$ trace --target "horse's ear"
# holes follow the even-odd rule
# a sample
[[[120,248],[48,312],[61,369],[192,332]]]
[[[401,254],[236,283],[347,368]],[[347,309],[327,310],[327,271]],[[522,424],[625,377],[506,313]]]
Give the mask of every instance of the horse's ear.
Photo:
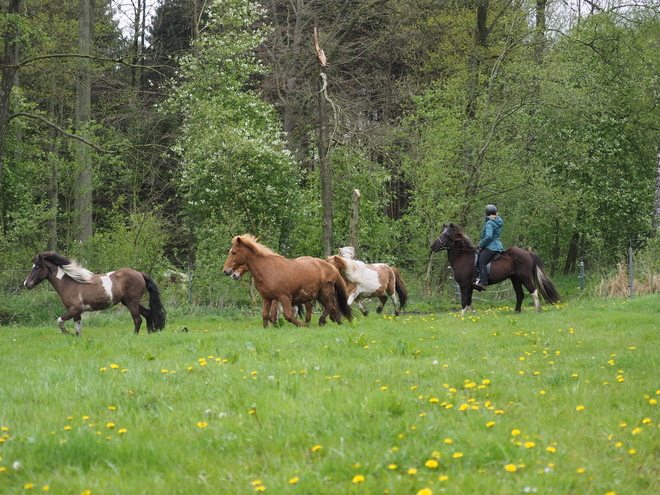
[[[454,228],[456,226],[452,223],[449,223],[447,226],[450,228]]]

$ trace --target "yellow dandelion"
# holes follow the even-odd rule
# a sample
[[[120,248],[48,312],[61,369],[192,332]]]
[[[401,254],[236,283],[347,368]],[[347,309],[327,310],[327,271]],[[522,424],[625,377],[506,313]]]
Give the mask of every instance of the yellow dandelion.
[[[395,464],[389,464],[388,467],[388,469],[393,470],[398,468],[399,467]]]
[[[113,363],[113,364],[110,365],[110,368],[114,369],[118,369],[119,367],[118,365]]]
[[[515,429],[511,431],[511,435],[515,436],[520,435],[521,431],[517,429]]]
[[[431,489],[427,488],[423,488],[423,489],[417,492],[417,495],[432,495],[433,493]]]
[[[633,429],[631,433],[634,435],[636,435],[643,431],[642,428],[636,427],[638,428]]]
[[[106,425],[107,428],[114,428],[116,426],[115,423],[109,422]]]
[[[24,485],[24,489],[30,489],[34,487],[34,484],[32,483],[27,483]]]
[[[453,440],[449,438],[445,438],[447,439],[444,439],[444,443],[449,444],[450,444],[454,441]]]
[[[634,449],[630,449],[629,452],[629,454],[633,455],[637,453],[638,452]]]
[[[208,423],[204,422],[201,422],[201,421],[197,423],[197,426],[200,428],[204,428],[208,426]]]
[[[546,448],[547,451],[551,453],[555,453],[556,452],[556,448],[552,446],[550,446]]]
[[[584,410],[584,406],[582,405],[578,405],[576,408],[577,411],[581,411]]]
[[[516,472],[517,470],[517,469],[516,465],[512,464],[508,464],[504,466],[504,469],[509,472]]]
[[[486,427],[490,428],[491,427],[495,425],[496,423],[493,421],[489,421],[491,422],[486,423]]]
[[[118,430],[118,432],[119,434],[123,434],[127,432],[127,429],[126,428],[122,428]]]
[[[257,486],[262,484],[262,481],[260,480],[255,480],[250,483],[254,486]]]
[[[408,469],[408,474],[415,475],[413,474],[417,474],[418,470],[415,468],[412,468]]]
[[[42,487],[42,491],[49,491],[50,489],[49,485],[45,485]]]
[[[321,445],[317,445],[313,446],[311,449],[310,448],[311,452],[315,452],[323,448]]]
[[[266,490],[266,487],[264,485],[260,485],[256,487],[255,486],[255,491],[260,492],[262,492]]]
[[[362,482],[365,481],[365,477],[362,475],[356,475],[352,478],[352,482],[357,484]]]
[[[530,441],[526,442],[525,442],[524,446],[529,449],[534,447],[535,445],[535,443]]]
[[[299,480],[298,476],[293,478],[292,477],[289,481],[290,484],[296,484]]]
[[[431,468],[437,468],[439,464],[436,459],[430,459],[425,462],[425,466]]]
[[[464,454],[461,452],[457,452],[452,455],[453,458],[458,458],[463,457]]]
[[[585,469],[583,468],[579,468],[575,471],[579,474],[581,474],[585,472]]]

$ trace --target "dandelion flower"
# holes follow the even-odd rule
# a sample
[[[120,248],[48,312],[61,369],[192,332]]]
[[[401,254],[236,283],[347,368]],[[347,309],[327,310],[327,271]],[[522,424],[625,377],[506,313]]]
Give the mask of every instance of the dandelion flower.
[[[489,421],[491,422],[486,423],[486,427],[490,428],[491,427],[495,425],[496,423],[493,421]]]
[[[525,442],[524,446],[529,449],[534,447],[535,445],[535,443],[530,441],[526,442]]]
[[[24,489],[29,489],[33,488],[34,484],[32,483],[27,483],[24,485]]]
[[[445,438],[447,439],[444,439],[444,443],[449,444],[450,444],[454,441],[453,440],[449,438]]]
[[[452,455],[453,458],[458,458],[463,457],[464,454],[461,452],[457,452]]]
[[[388,464],[388,469],[393,470],[398,468],[399,467],[395,464],[390,464],[389,466]]]
[[[430,459],[425,462],[425,466],[431,468],[437,468],[439,464],[436,459]]]
[[[296,484],[299,480],[298,476],[293,478],[292,477],[289,481],[290,484]]]
[[[408,470],[408,474],[414,475],[415,474],[418,472],[416,468],[411,468]]]
[[[197,423],[197,426],[200,428],[204,428],[208,426],[208,423],[204,422],[201,422],[201,421]]]
[[[576,407],[576,411],[580,411],[584,410],[585,407],[583,405],[579,405]]]
[[[109,422],[106,425],[107,428],[114,428],[116,426],[115,423]]]
[[[123,429],[119,429],[118,432],[119,434],[123,434],[127,432],[127,429],[125,428],[121,428]]]
[[[313,446],[311,449],[310,448],[311,452],[315,452],[323,448],[321,445],[317,445]]]
[[[511,431],[511,434],[514,436],[520,435],[520,430],[516,429],[515,429]]]
[[[517,471],[517,467],[513,464],[508,464],[504,466],[504,469],[509,472],[515,472]]]
[[[551,453],[555,453],[556,452],[556,448],[552,446],[550,446],[546,448],[547,451]]]
[[[363,482],[365,479],[366,478],[362,475],[356,475],[352,478],[352,482],[357,484]]]
[[[641,431],[642,433],[642,428],[636,427],[638,428],[633,429],[631,433],[634,435],[636,435],[640,433]]]
[[[417,495],[432,495],[433,493],[431,489],[427,488],[423,488],[423,489],[417,492]]]

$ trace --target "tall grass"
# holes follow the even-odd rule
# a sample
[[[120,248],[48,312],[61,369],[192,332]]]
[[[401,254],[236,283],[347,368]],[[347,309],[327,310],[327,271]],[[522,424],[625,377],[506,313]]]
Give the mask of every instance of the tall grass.
[[[508,307],[481,310],[471,317],[452,312],[357,318],[350,324],[296,329],[293,325],[262,329],[260,315],[237,318],[175,315],[164,333],[132,335],[130,321],[100,312],[86,318],[81,339],[62,335],[53,322],[42,326],[0,327],[2,384],[0,388],[0,493],[14,494],[45,490],[58,494],[203,494],[292,493],[307,494],[444,493],[507,494],[511,493],[648,494],[659,492],[660,424],[657,333],[658,297],[649,296],[626,300],[582,300],[517,315]]]

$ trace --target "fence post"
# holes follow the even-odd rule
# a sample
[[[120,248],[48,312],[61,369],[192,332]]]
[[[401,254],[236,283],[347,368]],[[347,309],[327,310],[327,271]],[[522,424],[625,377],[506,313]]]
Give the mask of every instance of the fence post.
[[[633,298],[634,294],[634,278],[633,267],[634,269],[633,260],[633,249],[631,245],[629,248],[629,263],[630,285],[630,298]]]
[[[580,288],[581,293],[584,289],[584,262],[582,261],[580,261],[579,266],[579,270]]]

